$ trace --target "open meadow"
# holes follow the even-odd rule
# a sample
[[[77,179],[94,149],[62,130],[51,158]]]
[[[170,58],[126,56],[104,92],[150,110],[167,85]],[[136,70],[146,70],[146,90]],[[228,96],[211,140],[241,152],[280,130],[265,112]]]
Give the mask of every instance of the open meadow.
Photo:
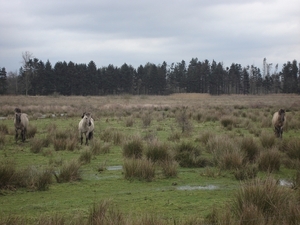
[[[213,96],[205,94],[174,94],[169,96],[137,96],[127,95],[98,97],[94,96],[0,96],[0,224],[163,224],[300,224],[300,95],[233,95]],[[88,145],[81,145],[77,127],[83,112],[90,112],[95,122],[93,138]],[[30,117],[25,143],[20,138],[15,142],[14,111],[18,107]],[[286,123],[281,140],[275,136],[271,121],[274,113],[282,108],[286,110]]]

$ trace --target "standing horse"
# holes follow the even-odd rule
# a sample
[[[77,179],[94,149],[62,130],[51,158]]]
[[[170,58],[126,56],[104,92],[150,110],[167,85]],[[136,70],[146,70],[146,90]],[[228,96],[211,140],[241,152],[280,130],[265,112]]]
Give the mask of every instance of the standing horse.
[[[15,140],[17,143],[18,135],[18,130],[21,130],[21,134],[22,142],[24,142],[26,138],[26,134],[29,123],[28,117],[27,114],[21,112],[21,109],[17,108],[15,110],[14,124],[15,128]]]
[[[79,123],[78,128],[81,139],[81,146],[83,143],[83,134],[85,134],[86,139],[86,143],[84,144],[88,145],[88,140],[91,140],[93,137],[94,126],[94,122],[93,118],[92,118],[90,113],[83,113],[81,121]]]
[[[283,128],[286,122],[285,115],[285,111],[284,109],[280,109],[279,111],[274,113],[272,120],[272,124],[274,128],[275,135],[280,138],[282,138],[283,130]]]

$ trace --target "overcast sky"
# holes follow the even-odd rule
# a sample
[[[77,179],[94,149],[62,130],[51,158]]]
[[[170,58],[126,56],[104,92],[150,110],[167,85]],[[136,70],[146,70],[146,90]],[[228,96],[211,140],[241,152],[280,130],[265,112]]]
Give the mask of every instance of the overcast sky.
[[[268,63],[278,64],[281,71],[282,64],[295,59],[300,62],[300,0],[170,0],[51,0],[47,1],[35,0],[0,0],[0,67],[5,67],[7,72],[17,72],[22,65],[22,53],[29,52],[36,58],[45,62],[49,60],[53,67],[57,62],[62,61],[88,64],[92,59],[98,68],[112,64],[119,67],[126,63],[136,68],[149,62],[158,65],[165,61],[168,65],[186,60],[187,65],[193,57],[200,61],[209,60],[223,63],[225,67],[237,62],[243,66],[252,65],[262,67],[264,57]]]

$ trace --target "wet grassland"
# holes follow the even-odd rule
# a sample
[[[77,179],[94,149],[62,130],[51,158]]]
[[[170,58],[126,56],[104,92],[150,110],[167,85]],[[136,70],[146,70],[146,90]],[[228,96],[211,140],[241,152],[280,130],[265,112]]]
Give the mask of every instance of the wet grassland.
[[[294,95],[238,96],[213,96],[197,94],[178,94],[169,96],[136,96],[80,97],[51,96],[47,97],[0,96],[1,116],[0,129],[0,224],[152,224],[153,220],[157,224],[221,224],[225,221],[235,224],[242,224],[250,218],[257,218],[256,224],[262,224],[266,221],[279,221],[284,224],[299,220],[299,202],[294,200],[299,198],[300,172],[300,96]],[[95,121],[94,137],[88,146],[80,145],[78,133],[78,123],[83,112],[91,112]],[[29,115],[30,124],[25,142],[14,140],[13,113],[16,106]],[[275,137],[271,122],[273,113],[281,108],[285,108],[287,121],[282,140]],[[270,189],[279,194],[266,201],[258,193],[267,193]],[[288,212],[279,213],[276,203],[289,205]],[[247,193],[257,200],[247,198]],[[271,200],[270,206],[264,205]],[[257,199],[262,200],[260,206]],[[283,214],[290,216],[282,218]]]

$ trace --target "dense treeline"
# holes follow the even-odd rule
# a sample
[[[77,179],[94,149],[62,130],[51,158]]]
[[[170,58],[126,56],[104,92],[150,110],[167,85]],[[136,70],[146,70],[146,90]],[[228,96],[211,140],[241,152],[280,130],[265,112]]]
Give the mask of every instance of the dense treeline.
[[[278,72],[278,65],[276,65],[272,71],[272,64],[268,64],[265,58],[263,61],[263,67],[262,71],[253,65],[251,66],[243,67],[239,64],[232,63],[230,67],[224,68],[223,64],[214,61],[210,62],[208,60],[200,61],[196,58],[193,58],[188,65],[183,61],[169,65],[165,61],[161,64],[157,65],[150,63],[135,68],[125,63],[120,67],[109,65],[105,67],[97,68],[95,63],[91,61],[87,64],[78,64],[71,62],[57,62],[53,67],[49,61],[45,63],[36,58],[23,57],[24,61],[23,66],[20,68],[19,75],[11,73],[6,74],[5,68],[0,69],[0,94],[49,95],[55,93],[65,95],[99,95],[122,94],[140,94],[161,95],[183,92],[190,93],[209,93],[214,95],[227,94],[256,94],[279,93],[300,93],[300,83],[299,66],[296,60],[289,61],[282,66],[282,70]]]

